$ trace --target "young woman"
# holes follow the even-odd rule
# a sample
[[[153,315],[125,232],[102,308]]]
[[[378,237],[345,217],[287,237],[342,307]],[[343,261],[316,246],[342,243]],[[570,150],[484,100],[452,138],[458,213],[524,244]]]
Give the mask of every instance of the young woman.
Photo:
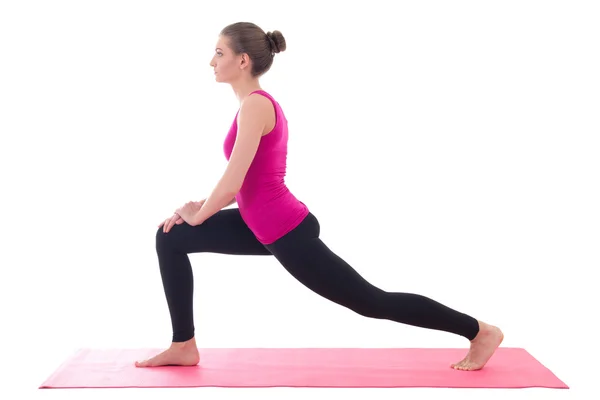
[[[173,338],[169,348],[147,360],[135,363],[139,368],[166,365],[197,365],[200,357],[194,336],[193,303],[193,274],[188,254],[202,252],[242,255],[274,256],[288,272],[309,289],[325,298],[366,317],[390,320],[419,327],[444,331],[463,336],[471,342],[466,358],[450,366],[460,370],[477,370],[483,367],[504,339],[501,330],[419,294],[387,292],[370,284],[320,240],[320,224],[305,204],[295,197],[285,184],[288,135],[287,120],[278,102],[259,85],[259,78],[271,68],[275,54],[286,49],[286,41],[280,31],[266,32],[254,24],[241,22],[227,26],[220,33],[211,64],[217,81],[230,84],[240,103],[240,107],[224,140],[224,155],[228,161],[224,174],[208,198],[199,202],[189,202],[160,224],[156,238],[156,247],[161,275],[172,324]],[[223,209],[237,201],[238,208]]]

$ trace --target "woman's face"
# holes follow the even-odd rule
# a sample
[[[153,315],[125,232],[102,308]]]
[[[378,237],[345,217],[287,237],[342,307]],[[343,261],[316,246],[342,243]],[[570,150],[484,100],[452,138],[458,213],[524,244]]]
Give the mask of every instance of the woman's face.
[[[227,38],[219,35],[215,50],[215,54],[211,60],[210,65],[214,68],[215,78],[218,82],[231,82],[236,80],[241,75],[242,71],[240,67],[242,63],[242,56],[240,55],[236,56],[229,47]]]

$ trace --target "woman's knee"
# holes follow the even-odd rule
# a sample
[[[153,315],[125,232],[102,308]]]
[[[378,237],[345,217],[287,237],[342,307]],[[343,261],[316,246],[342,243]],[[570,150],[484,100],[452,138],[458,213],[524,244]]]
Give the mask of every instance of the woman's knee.
[[[178,240],[177,239],[178,236],[176,230],[177,226],[174,226],[167,234],[163,230],[162,225],[157,231],[155,241],[156,246],[156,250],[159,252],[167,250],[172,250],[176,248]]]
[[[208,251],[210,241],[209,236],[211,232],[202,227],[193,227],[187,224],[174,225],[166,234],[161,226],[157,231],[155,242],[157,252],[175,252],[188,254]]]

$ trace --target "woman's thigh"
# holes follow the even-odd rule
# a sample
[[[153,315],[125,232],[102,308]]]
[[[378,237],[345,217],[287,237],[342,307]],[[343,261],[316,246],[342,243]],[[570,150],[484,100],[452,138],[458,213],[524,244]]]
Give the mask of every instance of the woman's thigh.
[[[186,223],[176,225],[167,233],[163,232],[162,227],[158,229],[156,236],[156,243],[157,251],[165,250],[182,252],[187,254],[203,252],[236,255],[271,255],[270,251],[261,243],[257,239],[242,218],[238,208],[222,209],[198,226],[192,226]]]
[[[343,259],[335,253],[319,238],[320,232],[320,225],[316,217],[311,212],[298,227],[276,242],[266,246],[287,271],[302,284],[314,292],[338,304],[355,309],[361,305],[371,303],[384,292],[365,279],[350,265]]]

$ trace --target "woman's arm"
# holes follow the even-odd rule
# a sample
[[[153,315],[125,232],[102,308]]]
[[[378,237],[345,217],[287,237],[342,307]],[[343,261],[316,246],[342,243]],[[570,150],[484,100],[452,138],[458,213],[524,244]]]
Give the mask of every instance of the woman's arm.
[[[268,98],[258,95],[251,95],[242,103],[238,117],[238,128],[236,140],[226,170],[216,186],[196,216],[196,223],[200,224],[225,207],[235,202],[235,197],[239,191],[257,150],[270,113],[272,114],[272,104]]]

